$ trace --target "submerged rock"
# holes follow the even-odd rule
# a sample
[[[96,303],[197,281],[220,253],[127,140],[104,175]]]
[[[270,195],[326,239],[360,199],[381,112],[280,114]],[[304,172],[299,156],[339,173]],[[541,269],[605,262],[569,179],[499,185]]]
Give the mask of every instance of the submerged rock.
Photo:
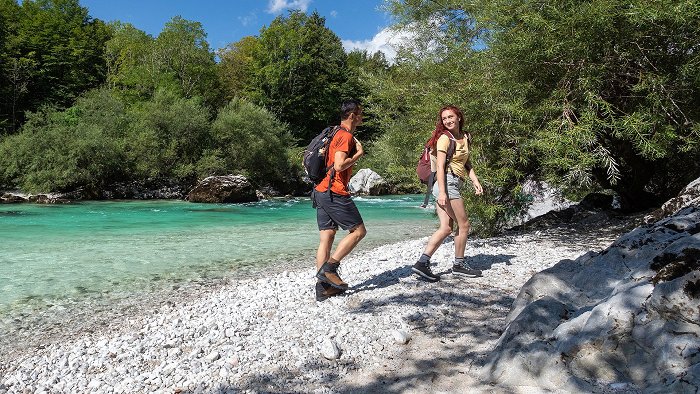
[[[189,202],[212,203],[235,203],[254,202],[259,200],[255,190],[251,184],[244,176],[236,175],[227,175],[225,176],[210,176],[199,182],[197,186],[190,191],[186,198]]]

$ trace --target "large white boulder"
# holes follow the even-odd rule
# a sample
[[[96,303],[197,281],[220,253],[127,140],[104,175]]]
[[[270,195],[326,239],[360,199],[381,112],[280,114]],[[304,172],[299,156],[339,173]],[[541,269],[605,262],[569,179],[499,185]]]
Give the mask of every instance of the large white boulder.
[[[488,378],[495,383],[514,385],[534,385],[546,390],[580,392],[596,391],[602,385],[611,389],[622,387],[650,392],[697,392],[700,388],[700,205],[697,198],[679,196],[673,215],[638,228],[621,237],[600,254],[589,253],[573,261],[565,260],[533,276],[522,288],[507,319],[507,325],[485,369]]]
[[[379,195],[388,194],[389,190],[387,182],[378,174],[370,169],[365,168],[360,170],[350,179],[349,185],[350,192],[354,194],[369,195]]]

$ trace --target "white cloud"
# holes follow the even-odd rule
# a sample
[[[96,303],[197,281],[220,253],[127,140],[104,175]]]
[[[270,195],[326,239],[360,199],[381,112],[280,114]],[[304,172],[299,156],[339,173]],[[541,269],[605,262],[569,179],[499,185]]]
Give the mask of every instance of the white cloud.
[[[334,18],[336,18],[338,16],[338,12],[335,10],[333,10],[330,12],[330,16]]]
[[[255,13],[251,13],[245,16],[239,16],[238,19],[241,24],[241,25],[246,26],[252,25],[256,23],[257,21],[257,16]]]
[[[285,9],[298,9],[305,13],[307,9],[312,0],[269,0],[267,13],[276,14],[280,12]]]
[[[413,34],[407,31],[396,31],[385,28],[378,33],[371,39],[362,41],[342,40],[343,47],[348,52],[356,49],[359,50],[365,50],[370,54],[380,51],[383,52],[387,60],[391,63],[393,63],[397,53],[397,49],[404,43],[410,42],[413,36]]]

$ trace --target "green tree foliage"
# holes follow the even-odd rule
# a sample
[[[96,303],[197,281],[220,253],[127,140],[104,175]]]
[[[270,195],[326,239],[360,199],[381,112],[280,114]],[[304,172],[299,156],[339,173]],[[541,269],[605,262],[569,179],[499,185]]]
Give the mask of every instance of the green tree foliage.
[[[167,84],[169,80],[164,81],[159,65],[155,62],[152,55],[154,38],[130,24],[124,24],[117,22],[111,26],[113,30],[112,38],[106,43],[107,83],[110,88],[133,100],[149,99],[158,87]]]
[[[45,109],[39,112],[29,114],[28,120],[20,133],[8,136],[0,142],[0,183],[19,187],[28,192],[67,191],[85,187],[87,195],[99,196],[106,185],[117,180],[128,179],[131,171],[126,160],[127,152],[123,137],[127,134],[129,124],[124,106],[106,90],[95,90],[77,101],[76,105],[64,111],[53,109]]]
[[[18,113],[16,106],[20,95],[26,94],[26,81],[22,78],[18,78],[20,69],[19,60],[13,59],[10,55],[10,50],[9,39],[16,28],[16,20],[19,15],[19,5],[13,0],[0,0],[0,136],[3,134],[2,130],[8,130],[13,133],[18,121],[17,117]]]
[[[534,140],[543,172],[550,180],[563,180],[570,185],[584,185],[591,181],[617,192],[627,209],[641,209],[656,205],[674,195],[689,181],[700,174],[699,154],[700,76],[700,8],[696,2],[676,0],[651,1],[620,0],[616,1],[589,1],[543,2],[537,6],[525,2],[512,4],[501,2],[492,15],[494,33],[491,46],[495,61],[505,69],[512,80],[520,82],[528,81],[531,87],[525,97],[532,112],[543,114],[543,122],[533,126],[537,132]],[[681,173],[675,170],[680,166],[688,170]]]
[[[165,27],[158,37],[154,39],[131,25],[118,23],[114,25],[114,36],[107,44],[106,58],[109,72],[108,81],[111,87],[121,90],[125,96],[135,99],[150,98],[158,89],[177,90],[179,95],[186,98],[200,97],[211,109],[217,108],[223,101],[213,53],[206,42],[206,34],[199,22],[192,22],[175,16]]]
[[[354,50],[347,54],[347,68],[346,75],[347,79],[343,88],[344,92],[353,92],[352,97],[360,99],[364,104],[372,91],[372,86],[368,80],[372,75],[385,75],[390,66],[382,52],[377,52],[370,54],[366,51]],[[383,131],[383,125],[376,121],[372,111],[364,111],[363,126],[357,130],[356,135],[363,141],[368,142],[378,137]]]
[[[347,79],[346,72],[346,56],[339,38],[325,26],[325,20],[315,12],[309,15],[296,11],[290,13],[288,17],[278,16],[269,26],[260,30],[259,46],[254,58],[254,85],[249,98],[273,112],[283,121],[289,124],[293,134],[304,145],[324,127],[338,120],[338,108],[345,95],[351,96],[354,92],[346,92],[342,90]]]
[[[288,192],[299,179],[296,175],[299,169],[290,163],[290,148],[294,146],[294,140],[285,125],[278,120],[272,113],[243,99],[236,98],[221,110],[212,125],[212,148],[207,151],[198,166],[200,177],[211,175],[222,175],[232,173],[243,174],[258,186],[271,186],[280,188],[284,192]]]
[[[43,105],[53,105],[63,109],[70,106],[81,93],[99,86],[105,79],[104,43],[109,39],[109,30],[103,22],[90,18],[86,9],[80,6],[78,0],[33,0],[23,1],[21,6],[10,0],[1,0],[0,5],[0,19],[3,23],[2,32],[2,64],[0,68],[0,78],[2,93],[0,97],[0,120],[6,131],[14,132],[22,122],[27,111],[34,111]]]
[[[225,99],[229,101],[237,97],[244,97],[251,96],[251,90],[254,85],[255,68],[254,63],[255,56],[259,51],[259,41],[257,37],[251,36],[247,36],[236,42],[230,44],[219,51],[218,55],[220,59],[217,69],[220,78]]]
[[[135,163],[138,178],[170,178],[180,180],[192,180],[196,178],[196,164],[209,142],[209,111],[199,98],[183,98],[176,92],[158,88],[151,100],[139,103],[131,107],[128,114],[132,120],[128,142],[129,150],[128,157],[130,162]]]
[[[400,54],[393,84],[377,80],[372,95],[380,109],[409,127],[411,123],[403,121],[403,113],[413,113],[429,128],[428,117],[419,109],[424,106],[436,109],[449,102],[464,108],[470,131],[474,134],[477,169],[486,182],[488,209],[494,219],[488,226],[501,224],[497,218],[517,208],[523,200],[518,186],[525,176],[534,175],[575,192],[603,188],[615,189],[627,209],[640,209],[661,201],[676,193],[687,181],[700,175],[698,158],[698,46],[699,7],[693,2],[677,0],[647,2],[637,1],[504,1],[477,3],[460,0],[399,2],[391,0],[387,4],[402,28],[414,32],[415,40]],[[385,144],[384,152],[392,151],[391,135],[398,132],[390,129],[376,143],[375,150]],[[680,165],[689,170],[682,172],[672,170]],[[414,92],[407,103],[403,97],[410,92]],[[391,102],[406,103],[392,107]]]
[[[166,24],[164,29],[155,40],[155,56],[157,63],[161,65],[162,71],[174,76],[184,97],[189,98],[199,96],[214,109],[221,103],[214,54],[210,49],[201,23],[189,21],[177,16]]]
[[[31,115],[21,131],[0,141],[0,184],[4,187],[18,187],[26,192],[70,191],[82,188],[84,195],[98,198],[115,183],[129,181],[146,181],[162,179],[193,185],[198,177],[233,173],[246,175],[255,185],[272,187],[283,192],[293,192],[298,181],[299,166],[291,163],[290,157],[294,141],[283,123],[268,111],[241,99],[236,99],[222,109],[213,124],[209,122],[210,111],[198,98],[182,98],[179,92],[160,88],[156,91],[151,99],[126,105],[123,96],[110,89],[101,89],[88,92],[67,110],[45,109]]]

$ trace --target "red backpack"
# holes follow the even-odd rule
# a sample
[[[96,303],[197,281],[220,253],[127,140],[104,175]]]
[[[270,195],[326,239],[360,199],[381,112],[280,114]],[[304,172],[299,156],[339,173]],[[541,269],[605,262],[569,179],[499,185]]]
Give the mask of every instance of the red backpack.
[[[424,201],[421,207],[426,207],[436,179],[436,172],[432,171],[431,164],[429,139],[425,145],[422,153],[417,163],[416,172],[422,184],[426,184],[427,188]],[[446,131],[442,134],[446,134],[450,140],[447,152],[446,153],[446,164],[445,169],[447,172],[448,165],[452,158],[456,149],[456,143],[454,138],[450,132]]]

